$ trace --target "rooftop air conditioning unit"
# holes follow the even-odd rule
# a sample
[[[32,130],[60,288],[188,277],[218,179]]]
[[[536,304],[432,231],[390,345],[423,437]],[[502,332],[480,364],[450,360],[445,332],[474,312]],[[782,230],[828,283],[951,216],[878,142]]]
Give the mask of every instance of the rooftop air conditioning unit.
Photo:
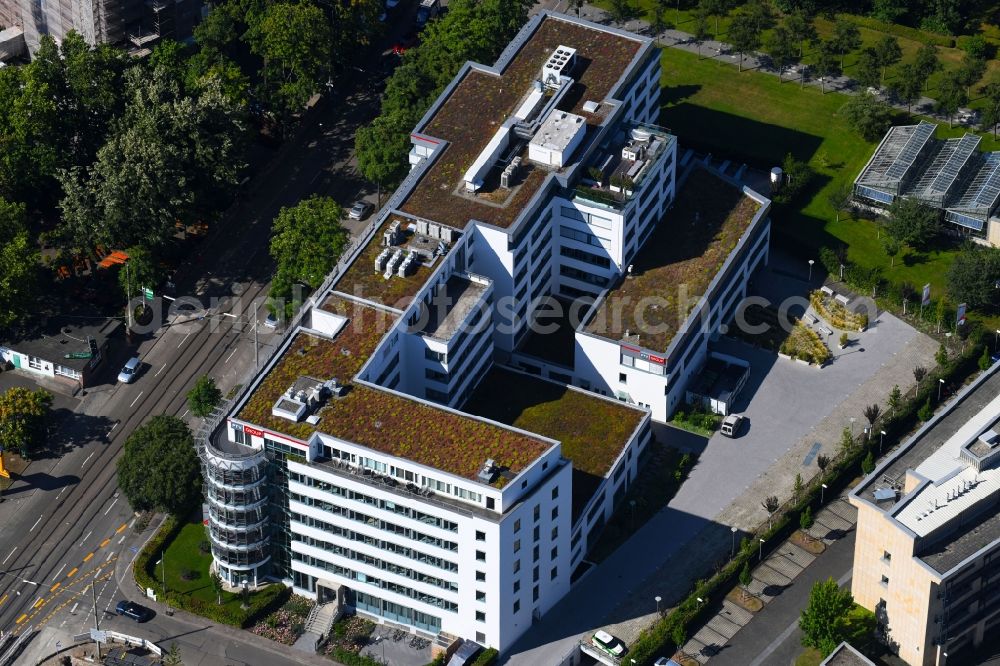
[[[542,82],[547,87],[557,89],[561,87],[561,77],[568,75],[575,63],[576,49],[561,45],[560,44],[550,56],[544,65],[542,71]]]

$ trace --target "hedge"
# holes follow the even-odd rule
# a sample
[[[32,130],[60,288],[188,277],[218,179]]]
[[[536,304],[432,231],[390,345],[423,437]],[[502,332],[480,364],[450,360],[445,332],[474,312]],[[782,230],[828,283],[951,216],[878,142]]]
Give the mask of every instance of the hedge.
[[[192,613],[220,623],[241,628],[246,628],[282,606],[292,594],[292,589],[279,584],[270,585],[252,594],[247,610],[205,601],[179,592],[169,591],[164,597],[161,582],[150,573],[151,568],[150,564],[178,534],[185,523],[169,516],[136,558],[133,567],[133,574],[137,584],[144,594],[147,588],[151,588],[160,600],[172,607]]]
[[[328,657],[344,666],[382,666],[382,662],[360,654],[341,648],[333,648],[327,655]]]
[[[716,612],[709,602],[717,591],[728,591],[737,582],[740,570],[757,556],[755,541],[744,538],[737,555],[707,581],[699,580],[692,591],[671,611],[652,626],[644,630],[630,648],[629,657],[642,666],[650,664],[658,656],[679,649],[686,641],[690,628],[706,621]],[[806,484],[800,498],[790,500],[777,514],[770,530],[755,536],[765,540],[764,549],[769,552],[778,546],[799,527],[799,514],[807,507],[813,506],[819,495],[821,484],[826,483],[828,487],[826,494],[831,500],[861,473],[861,462],[870,450],[859,436],[850,450],[838,453],[825,473],[816,476]],[[919,422],[916,413],[929,396],[935,402],[938,379],[943,379],[950,386],[963,382],[978,370],[978,359],[983,343],[983,332],[971,336],[966,351],[945,367],[929,372],[921,384],[921,388],[880,426],[886,430],[889,439],[902,436],[912,431]]]
[[[874,18],[847,14],[838,14],[837,18],[851,22],[857,26],[919,42],[924,44],[928,43],[947,48],[954,48],[956,44],[955,36],[933,34],[919,29],[892,23],[887,23]]]
[[[495,666],[499,654],[497,650],[493,648],[489,648],[480,653],[471,666]]]

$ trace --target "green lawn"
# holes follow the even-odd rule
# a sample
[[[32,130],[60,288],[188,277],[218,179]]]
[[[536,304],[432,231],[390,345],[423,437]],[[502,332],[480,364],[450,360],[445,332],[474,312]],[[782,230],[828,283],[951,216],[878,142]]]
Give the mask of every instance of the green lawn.
[[[872,221],[851,219],[843,215],[839,221],[828,201],[829,192],[852,183],[876,146],[861,139],[838,113],[849,97],[801,87],[791,83],[779,84],[774,76],[753,72],[739,73],[735,67],[674,49],[663,50],[663,107],[661,122],[678,136],[682,148],[690,147],[740,160],[763,169],[780,164],[787,152],[809,162],[820,176],[801,209],[780,208],[774,213],[775,231],[809,247],[848,245],[850,259],[861,265],[882,267],[885,278],[894,283],[906,281],[918,286],[930,281],[936,294],[944,287],[944,276],[956,250],[950,247],[919,254],[911,253],[897,257],[893,268],[880,246],[878,227]],[[991,136],[985,136],[982,147],[987,150],[996,149],[998,144]],[[963,131],[944,128],[939,129],[939,136],[957,136]]]

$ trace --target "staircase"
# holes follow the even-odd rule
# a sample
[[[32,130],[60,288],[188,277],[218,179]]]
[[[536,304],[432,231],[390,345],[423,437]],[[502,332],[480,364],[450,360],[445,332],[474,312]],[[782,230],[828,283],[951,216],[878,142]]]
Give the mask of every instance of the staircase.
[[[305,622],[305,628],[303,633],[294,644],[293,648],[304,652],[315,653],[323,640],[329,633],[340,614],[337,602],[330,602],[314,606]]]

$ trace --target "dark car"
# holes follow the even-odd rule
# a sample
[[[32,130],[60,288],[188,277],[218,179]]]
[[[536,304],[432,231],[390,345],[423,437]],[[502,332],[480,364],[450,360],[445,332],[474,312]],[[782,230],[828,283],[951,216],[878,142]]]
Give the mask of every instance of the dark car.
[[[154,612],[150,609],[134,602],[123,600],[116,605],[116,610],[119,615],[127,617],[139,623],[149,621],[154,616]]]

